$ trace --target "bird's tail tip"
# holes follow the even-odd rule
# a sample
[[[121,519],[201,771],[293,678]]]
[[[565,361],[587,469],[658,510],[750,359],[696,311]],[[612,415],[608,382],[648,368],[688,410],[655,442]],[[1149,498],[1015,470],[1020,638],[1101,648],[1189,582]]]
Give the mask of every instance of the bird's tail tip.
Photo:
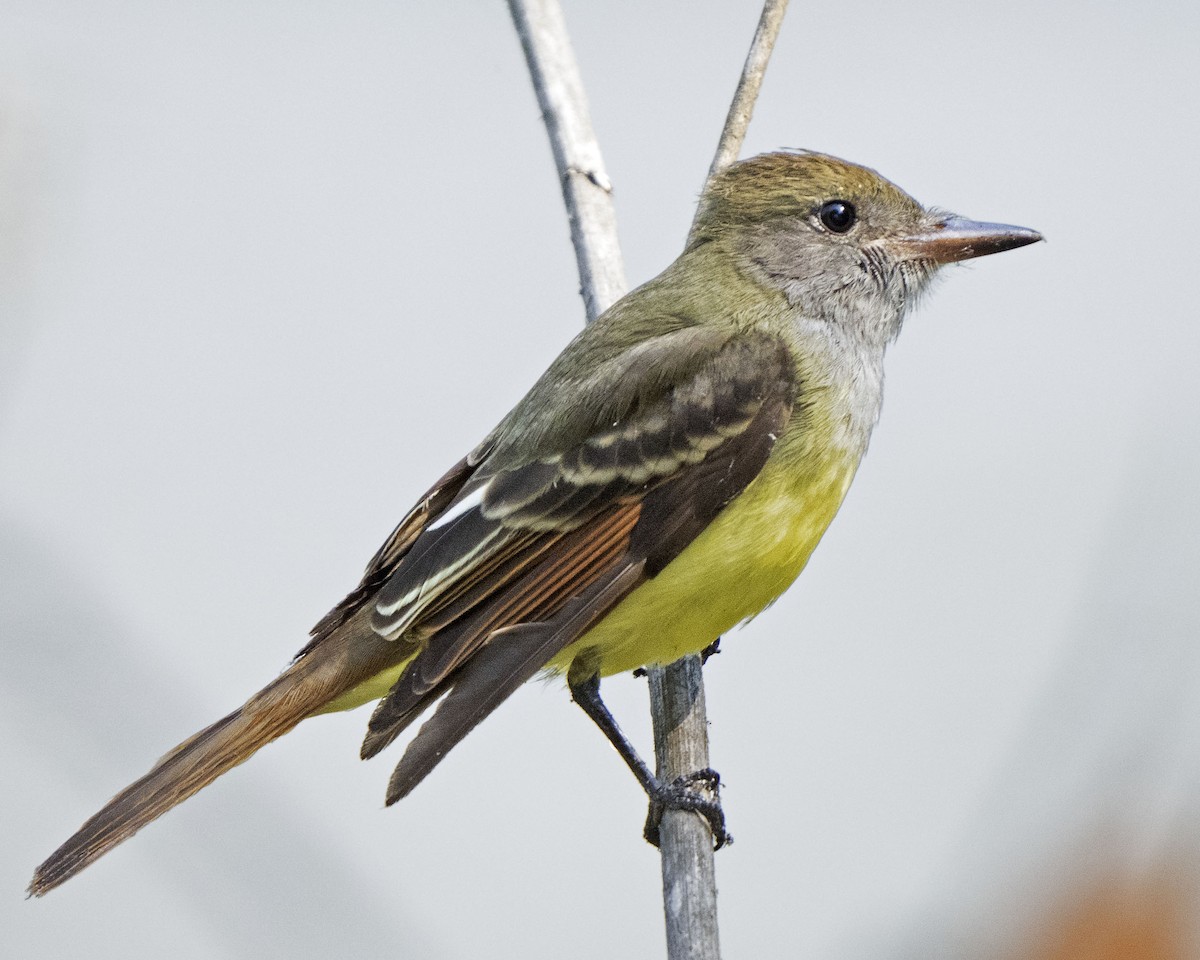
[[[290,730],[311,711],[311,704],[301,697],[292,697],[255,708],[256,699],[194,735],[164,756],[146,775],[121,791],[36,869],[27,890],[28,897],[39,898],[65,882],[142,828],[257,752],[263,746]]]

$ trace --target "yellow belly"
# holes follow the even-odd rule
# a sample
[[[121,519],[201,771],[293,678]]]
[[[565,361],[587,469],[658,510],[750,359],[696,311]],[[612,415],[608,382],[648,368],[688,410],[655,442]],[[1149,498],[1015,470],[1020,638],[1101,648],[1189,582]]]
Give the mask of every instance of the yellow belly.
[[[548,669],[563,673],[576,655],[585,650],[598,659],[601,674],[607,676],[649,664],[664,664],[703,649],[726,631],[762,611],[796,579],[839,508],[858,464],[849,461],[824,471],[820,479],[797,485],[794,477],[781,470],[766,470],[702,533],[657,576],[638,587],[602,621],[548,664]]]
[[[547,671],[565,673],[574,658],[585,650],[605,677],[649,664],[664,664],[700,650],[733,627],[762,611],[796,579],[840,506],[858,465],[848,456],[799,481],[792,472],[772,463],[718,518],[654,578],[639,586],[596,626],[547,664]],[[340,696],[319,712],[345,711],[385,696],[408,664],[400,663]]]

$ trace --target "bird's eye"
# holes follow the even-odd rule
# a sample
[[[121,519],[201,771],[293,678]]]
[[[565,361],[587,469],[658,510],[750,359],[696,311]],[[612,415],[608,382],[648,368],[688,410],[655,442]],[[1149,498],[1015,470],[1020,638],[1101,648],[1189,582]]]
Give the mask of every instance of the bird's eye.
[[[832,200],[823,204],[818,211],[818,217],[821,223],[829,230],[835,233],[846,233],[855,223],[857,218],[855,208],[851,203],[841,200]]]

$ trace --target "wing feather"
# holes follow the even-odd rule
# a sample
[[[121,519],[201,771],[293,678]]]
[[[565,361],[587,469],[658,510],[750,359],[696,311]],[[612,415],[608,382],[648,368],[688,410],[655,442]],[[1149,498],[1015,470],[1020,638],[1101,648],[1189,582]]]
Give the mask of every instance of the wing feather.
[[[572,611],[555,621],[513,625],[496,635],[497,642],[489,644],[464,667],[452,688],[429,720],[423,725],[396,767],[389,781],[386,803],[391,805],[409,794],[432,770],[456,744],[575,637],[585,632],[627,594],[640,575],[638,566],[628,566],[609,580],[597,582],[587,594],[574,601]]]
[[[493,592],[489,601],[432,637],[425,648],[374,711],[362,749],[364,758],[375,755],[399,735],[430,702],[441,695],[455,671],[465,664],[490,637],[517,623],[539,622],[552,618],[565,603],[581,594],[600,579],[596,574],[624,555],[641,506],[633,502],[610,511],[590,524],[586,536],[549,538],[536,565],[507,589]]]
[[[380,592],[373,623],[383,636],[420,637],[420,651],[372,715],[362,753],[370,757],[390,743],[435,701],[444,700],[401,760],[389,791],[389,802],[409,791],[468,730],[546,662],[579,637],[639,583],[663,569],[759,473],[788,423],[798,388],[786,346],[776,338],[749,333],[721,344],[681,382],[667,385],[563,449],[521,462],[491,463],[484,457],[468,487],[483,494],[479,505],[410,545],[410,555]],[[396,598],[412,596],[415,589],[422,599],[403,610],[392,609]]]

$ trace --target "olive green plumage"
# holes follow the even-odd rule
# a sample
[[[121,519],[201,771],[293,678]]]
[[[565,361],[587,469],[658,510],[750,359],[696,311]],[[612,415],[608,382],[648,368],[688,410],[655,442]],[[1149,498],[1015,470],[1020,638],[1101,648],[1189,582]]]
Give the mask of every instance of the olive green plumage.
[[[324,619],[290,668],[236,711],[171,751],[150,773],[121,792],[39,868],[29,890],[41,895],[310,715],[378,700],[361,752],[378,753],[437,702],[437,708],[406,749],[388,787],[389,803],[408,793],[466,733],[524,681],[544,669],[568,674],[573,691],[597,677],[696,651],[776,598],[798,575],[842,502],[879,416],[884,354],[909,309],[939,265],[1032,242],[1040,236],[1022,228],[976,223],[928,210],[871,170],[817,153],[774,153],[735,164],[709,184],[683,254],[659,276],[627,295],[576,337],[488,438],[429,489],[372,559],[358,587]]]

